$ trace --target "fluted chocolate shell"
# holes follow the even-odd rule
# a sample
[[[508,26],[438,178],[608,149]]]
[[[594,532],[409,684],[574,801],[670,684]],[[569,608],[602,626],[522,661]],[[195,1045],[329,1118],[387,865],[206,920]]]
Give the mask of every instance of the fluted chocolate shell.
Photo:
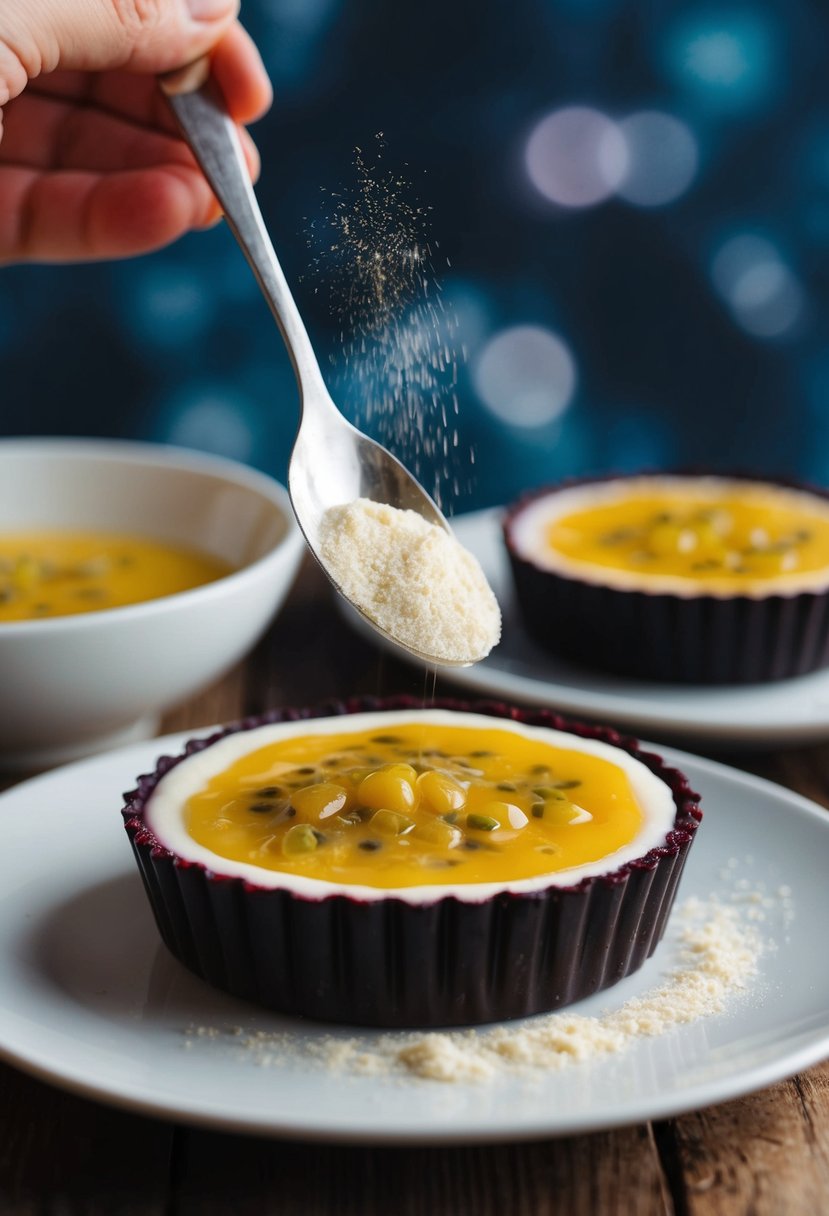
[[[232,994],[286,1013],[332,1022],[381,1027],[430,1027],[467,1025],[505,1020],[559,1008],[608,987],[641,967],[661,939],[689,849],[702,816],[685,776],[613,731],[568,722],[549,711],[525,712],[494,702],[437,701],[435,708],[481,713],[603,740],[635,756],[671,788],[676,808],[674,824],[663,845],[601,877],[587,878],[575,885],[519,894],[504,892],[472,904],[437,891],[434,902],[414,905],[394,896],[367,902],[344,893],[313,899],[223,876],[177,857],[162,846],[144,821],[144,810],[159,780],[182,760],[234,732],[273,722],[382,710],[422,708],[409,697],[357,698],[308,710],[282,710],[228,727],[205,739],[190,741],[180,756],[160,758],[154,773],[139,778],[137,789],[125,796],[124,820],[161,935],[173,955],[204,980]]]
[[[829,665],[829,591],[767,595],[763,597],[698,595],[690,598],[643,590],[622,590],[589,582],[575,576],[541,568],[518,551],[512,537],[516,518],[533,502],[579,485],[602,484],[622,478],[574,479],[563,484],[534,491],[509,508],[503,527],[518,603],[528,633],[539,644],[558,657],[589,668],[639,680],[691,684],[746,684],[774,681],[806,674]],[[738,474],[723,474],[728,481],[743,480],[806,491],[826,500],[829,495],[798,483]]]

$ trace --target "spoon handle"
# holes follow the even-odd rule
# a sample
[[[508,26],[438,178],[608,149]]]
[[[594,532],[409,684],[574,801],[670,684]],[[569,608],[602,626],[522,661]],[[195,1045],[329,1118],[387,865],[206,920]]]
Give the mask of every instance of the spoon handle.
[[[309,338],[266,229],[254,192],[235,124],[229,115],[219,88],[209,73],[209,61],[203,59],[162,77],[159,81],[188,144],[221,206],[226,220],[249,263],[277,322],[291,358],[303,400],[309,395],[329,397]]]

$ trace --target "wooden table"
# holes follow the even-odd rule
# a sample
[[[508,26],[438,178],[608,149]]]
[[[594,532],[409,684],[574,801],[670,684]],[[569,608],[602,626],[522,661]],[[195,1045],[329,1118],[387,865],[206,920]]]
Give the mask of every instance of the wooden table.
[[[64,1093],[0,1064],[0,1216],[97,1216],[106,1212],[139,1216],[548,1216],[647,1216],[818,1215],[829,1212],[829,1067],[829,1063],[757,1094],[673,1120],[569,1139],[497,1147],[404,1149],[331,1147],[252,1139],[179,1126],[110,1109]],[[336,614],[321,576],[308,564],[275,626],[247,662],[191,704],[168,716],[163,730],[189,729],[286,704],[310,704],[353,692],[425,694],[423,674],[384,655],[351,633]],[[725,757],[829,806],[829,746],[780,753]],[[455,691],[441,680],[438,693]]]

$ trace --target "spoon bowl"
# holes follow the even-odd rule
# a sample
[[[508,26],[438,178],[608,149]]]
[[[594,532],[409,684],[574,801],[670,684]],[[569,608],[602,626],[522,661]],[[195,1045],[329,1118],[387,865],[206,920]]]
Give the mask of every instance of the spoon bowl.
[[[417,513],[429,523],[451,531],[436,503],[398,459],[378,443],[363,434],[342,415],[328,393],[310,340],[273,248],[254,194],[236,128],[205,59],[161,78],[160,82],[190,147],[224,211],[225,218],[250,265],[277,322],[293,364],[299,388],[301,421],[290,459],[288,485],[293,509],[311,552],[339,592],[373,628],[420,659],[446,666],[466,666],[476,658],[447,662],[445,657],[419,651],[384,629],[344,592],[321,552],[320,541],[323,514],[330,507],[365,498]]]

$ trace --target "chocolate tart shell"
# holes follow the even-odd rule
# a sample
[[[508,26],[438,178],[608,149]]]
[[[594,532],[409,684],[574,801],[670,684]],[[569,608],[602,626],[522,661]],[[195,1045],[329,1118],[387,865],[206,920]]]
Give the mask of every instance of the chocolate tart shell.
[[[495,702],[436,701],[433,707],[483,714],[566,731],[619,746],[635,756],[671,788],[677,810],[664,845],[606,875],[530,893],[501,893],[475,904],[438,893],[433,903],[411,904],[393,895],[373,902],[338,893],[312,900],[284,890],[260,888],[237,877],[224,877],[165,850],[144,821],[144,810],[160,778],[183,760],[229,734],[270,723],[368,711],[423,708],[410,697],[356,698],[307,710],[281,710],[235,724],[207,738],[190,741],[179,757],[161,757],[154,772],[139,778],[137,789],[125,796],[124,822],[162,938],[174,957],[207,982],[234,995],[289,1014],[331,1022],[391,1028],[453,1026],[499,1021],[556,1009],[608,987],[638,969],[653,952],[663,933],[690,846],[702,816],[698,801],[683,775],[612,730],[570,723],[549,711],[524,712]]]
[[[807,674],[829,665],[829,590],[753,597],[700,595],[688,598],[643,590],[620,590],[542,568],[517,552],[512,540],[513,523],[524,509],[539,499],[576,487],[649,476],[645,474],[577,479],[531,492],[509,508],[503,527],[519,608],[529,635],[545,649],[563,659],[596,670],[639,680],[688,684],[745,684],[775,681]],[[782,479],[728,473],[712,475],[731,481],[749,481],[805,492],[826,501],[829,496],[824,490]],[[690,476],[666,473],[652,476]]]

